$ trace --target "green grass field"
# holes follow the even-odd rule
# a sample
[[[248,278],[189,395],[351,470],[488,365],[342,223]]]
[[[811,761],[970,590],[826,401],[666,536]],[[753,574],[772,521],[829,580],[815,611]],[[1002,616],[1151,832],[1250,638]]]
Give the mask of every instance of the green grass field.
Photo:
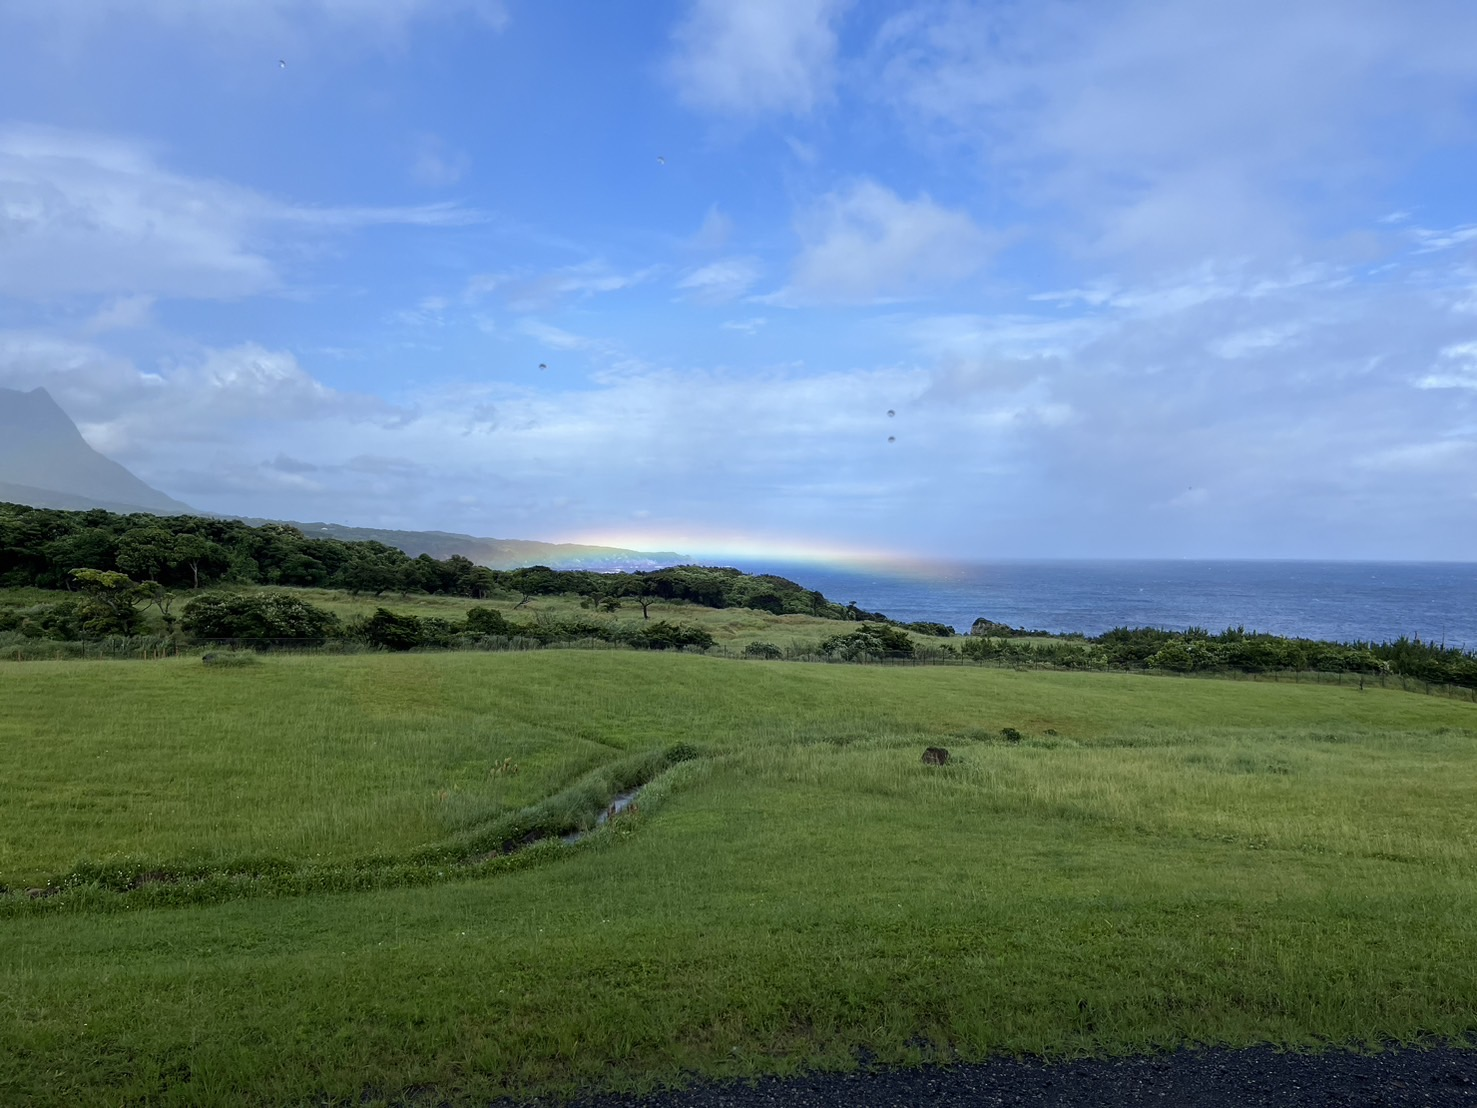
[[[453,620],[465,619],[466,610],[475,606],[496,608],[513,622],[525,622],[543,616],[623,624],[638,624],[643,620],[640,606],[628,598],[615,613],[582,606],[578,596],[538,596],[519,606],[517,599],[497,598],[476,601],[468,598],[420,595],[352,596],[337,590],[295,589],[288,591],[345,619],[370,616],[379,607],[423,617],[438,617]],[[682,601],[656,600],[649,605],[648,618],[701,627],[713,635],[719,646],[740,649],[749,642],[764,641],[783,647],[799,644],[811,645],[823,639],[855,628],[846,622],[796,614],[778,615],[747,608],[714,609]],[[929,636],[914,635],[915,642],[926,643],[940,641]]]
[[[1026,1051],[1052,1055],[1141,1051],[1189,1043],[1358,1043],[1477,1032],[1477,704],[1392,690],[994,669],[804,665],[616,651],[267,657],[260,665],[218,670],[187,658],[150,662],[40,662],[0,666],[0,885],[0,1097],[0,1103],[349,1104],[424,1088],[454,1102],[590,1088],[645,1088],[686,1078],[849,1067],[862,1048],[884,1063]],[[701,755],[659,772],[633,811],[574,846],[540,843],[515,868],[396,871],[392,864],[610,777],[682,741]],[[295,895],[247,882],[213,902],[162,906],[158,885],[121,893],[89,888],[34,900],[23,889],[116,857],[203,875],[258,856],[334,874],[380,859],[366,886]],[[924,745],[948,746],[952,765],[922,766]]]

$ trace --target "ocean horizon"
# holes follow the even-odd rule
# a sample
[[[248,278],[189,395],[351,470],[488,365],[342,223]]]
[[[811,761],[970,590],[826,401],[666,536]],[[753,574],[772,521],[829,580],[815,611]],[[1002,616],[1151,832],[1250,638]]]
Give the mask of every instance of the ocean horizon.
[[[1477,650],[1477,562],[1409,562],[1266,560],[1017,560],[919,563],[902,566],[842,566],[745,558],[729,563],[746,572],[779,574],[825,594],[828,598],[903,621],[931,620],[965,633],[976,618],[1055,633],[1098,634],[1119,626],[1179,629],[1196,626],[1217,632],[1233,627],[1288,636],[1333,641],[1391,641],[1402,636]]]

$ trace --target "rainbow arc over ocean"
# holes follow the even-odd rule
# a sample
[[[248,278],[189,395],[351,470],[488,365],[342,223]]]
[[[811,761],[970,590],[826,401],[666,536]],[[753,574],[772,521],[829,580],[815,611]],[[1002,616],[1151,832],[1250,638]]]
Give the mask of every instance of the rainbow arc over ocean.
[[[786,564],[808,565],[846,572],[874,572],[923,580],[936,580],[950,576],[949,564],[907,552],[879,547],[850,546],[830,541],[789,537],[692,530],[633,529],[586,532],[560,541],[644,551],[674,551],[703,564],[723,565]]]

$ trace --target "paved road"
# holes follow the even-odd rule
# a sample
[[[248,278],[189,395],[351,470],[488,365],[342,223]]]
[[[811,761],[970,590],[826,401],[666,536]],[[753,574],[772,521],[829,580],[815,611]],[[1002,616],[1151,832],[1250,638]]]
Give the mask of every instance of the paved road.
[[[1242,1050],[1208,1049],[1148,1057],[1049,1064],[1000,1059],[982,1064],[763,1080],[754,1085],[735,1083],[707,1085],[648,1097],[602,1096],[580,1101],[576,1108],[934,1108],[1138,1108],[1144,1106],[1183,1108],[1477,1108],[1477,1050],[1392,1048],[1373,1056],[1330,1051],[1319,1054],[1278,1053],[1268,1047]]]

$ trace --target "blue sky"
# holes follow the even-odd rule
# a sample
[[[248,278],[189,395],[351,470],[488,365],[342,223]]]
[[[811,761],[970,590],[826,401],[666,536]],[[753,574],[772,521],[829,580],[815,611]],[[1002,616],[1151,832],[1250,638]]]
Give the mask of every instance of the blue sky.
[[[629,4],[472,0],[0,0],[0,386],[49,388],[95,445],[171,495],[216,512],[728,554],[887,552],[948,557],[1369,557],[1471,560],[1477,528],[1477,11],[1466,0],[1017,3],[680,0]]]

